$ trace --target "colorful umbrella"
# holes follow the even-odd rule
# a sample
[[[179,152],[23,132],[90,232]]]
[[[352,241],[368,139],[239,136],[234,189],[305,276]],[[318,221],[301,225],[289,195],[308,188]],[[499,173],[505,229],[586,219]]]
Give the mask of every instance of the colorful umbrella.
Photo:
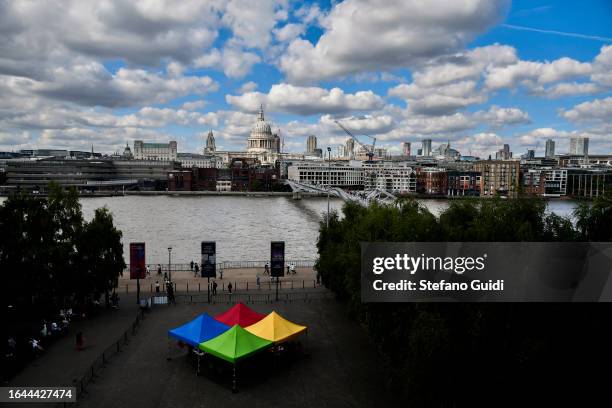
[[[306,331],[307,327],[296,324],[284,318],[274,311],[267,316],[251,326],[246,327],[246,330],[251,333],[264,339],[277,343],[285,342]]]
[[[201,343],[216,337],[230,329],[230,326],[216,320],[205,312],[191,321],[174,329],[168,331],[168,335],[193,346],[196,347]]]
[[[229,326],[238,325],[242,327],[246,327],[251,325],[257,322],[265,317],[265,315],[256,312],[251,309],[242,303],[237,303],[231,308],[225,312],[216,316],[215,319]]]
[[[234,364],[238,361],[244,358],[270,347],[273,343],[250,333],[236,324],[231,328],[218,336],[199,345],[200,349],[210,354]]]

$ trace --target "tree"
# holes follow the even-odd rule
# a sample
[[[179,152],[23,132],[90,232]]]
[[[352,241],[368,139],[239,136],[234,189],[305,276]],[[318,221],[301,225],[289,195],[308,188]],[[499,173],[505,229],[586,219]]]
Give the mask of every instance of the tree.
[[[566,380],[558,374],[565,372],[585,372],[584,364],[612,340],[609,336],[603,336],[600,328],[608,325],[609,309],[594,305],[550,304],[534,305],[508,304],[360,303],[360,242],[389,241],[491,241],[495,242],[544,241],[612,240],[612,202],[609,197],[596,200],[593,205],[581,204],[576,211],[577,228],[570,219],[546,212],[546,202],[539,198],[526,197],[518,199],[468,199],[452,200],[446,210],[437,218],[412,199],[400,201],[396,207],[373,204],[366,208],[349,202],[343,206],[343,219],[333,212],[328,224],[321,222],[317,245],[319,257],[315,266],[325,286],[347,303],[349,312],[364,328],[377,349],[391,390],[404,395],[414,406],[453,406],[474,404],[474,385],[478,384],[478,395],[482,397],[506,395],[536,387],[541,394],[545,386],[555,390]],[[570,360],[567,353],[572,350],[587,350],[579,358]],[[593,341],[602,346],[593,347]]]
[[[77,289],[77,295],[81,298],[91,294],[96,298],[103,294],[108,305],[109,292],[117,286],[117,281],[126,266],[123,258],[122,233],[114,227],[112,215],[107,208],[100,208],[95,211],[93,220],[85,225],[77,243],[77,249],[80,258],[79,269],[80,281],[84,283]]]
[[[98,297],[116,286],[117,278],[125,266],[121,241],[121,232],[114,227],[111,214],[105,209],[97,210],[94,219],[88,223],[84,222],[77,192],[73,190],[63,190],[56,185],[50,185],[48,198],[36,197],[21,193],[10,195],[0,207],[0,271],[3,281],[8,289],[3,297],[4,307],[11,305],[23,319],[34,318],[56,313],[58,308],[79,303],[83,304],[92,297]]]

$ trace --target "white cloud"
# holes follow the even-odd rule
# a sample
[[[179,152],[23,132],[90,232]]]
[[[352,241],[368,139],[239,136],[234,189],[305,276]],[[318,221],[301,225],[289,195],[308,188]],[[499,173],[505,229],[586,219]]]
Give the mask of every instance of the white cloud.
[[[438,115],[451,113],[474,104],[482,103],[486,100],[486,96],[477,91],[477,82],[471,80],[451,83],[443,85],[439,85],[434,88],[424,88],[419,86],[415,83],[409,84],[401,84],[389,90],[389,95],[404,98],[407,102],[410,111],[419,114]]]
[[[69,101],[84,105],[113,107],[166,102],[180,96],[191,94],[201,94],[216,90],[218,85],[209,77],[185,76],[173,76],[167,77],[141,69],[120,68],[116,74],[110,74],[102,64],[95,62],[90,62],[86,64],[75,65],[68,68],[60,67],[53,70],[52,77],[49,81],[39,81],[29,80],[21,83],[22,88],[32,93],[54,99]]]
[[[603,99],[596,99],[592,101],[582,103],[575,106],[569,110],[561,112],[561,116],[573,122],[596,121],[600,121],[610,123],[610,119],[612,118],[612,97],[608,97]]]
[[[603,46],[600,51],[594,62],[594,72],[592,76],[591,75],[592,80],[600,84],[608,87],[612,87],[612,44],[607,46]]]
[[[590,63],[584,63],[565,57],[551,62],[518,61],[514,64],[501,67],[494,67],[488,70],[486,77],[486,84],[489,89],[514,88],[521,84],[532,88],[538,85],[543,85],[564,80],[571,78],[589,75],[592,71],[592,67]]]
[[[268,110],[287,112],[302,115],[310,115],[320,113],[344,113],[352,111],[380,109],[384,104],[382,98],[371,91],[360,91],[349,95],[339,88],[326,89],[317,87],[301,87],[283,83],[273,85],[267,95],[260,92],[250,92],[238,96],[226,95],[226,101],[244,111],[254,112],[259,109],[260,104],[264,104]]]
[[[280,62],[280,68],[287,76],[290,81],[304,82],[390,68],[412,66],[431,58],[461,49],[465,44],[499,20],[505,14],[509,2],[504,0],[459,0],[450,2],[446,0],[434,0],[426,3],[400,0],[347,0],[335,5],[331,11],[321,22],[326,30],[315,45],[303,39],[293,40]]]
[[[214,49],[208,53],[196,59],[193,66],[200,68],[212,68],[221,69],[226,76],[233,78],[241,78],[248,74],[251,70],[253,65],[260,62],[261,58],[257,54],[242,50],[236,47],[226,47],[221,51]]]
[[[493,104],[488,111],[480,111],[475,113],[474,117],[478,120],[485,122],[495,127],[501,127],[506,125],[523,124],[530,123],[530,118],[527,112],[525,112],[517,108],[502,108]]]
[[[243,83],[238,90],[239,93],[244,94],[242,93],[252,92],[256,90],[258,86],[259,85],[255,82],[253,81],[250,81]]]
[[[28,143],[32,140],[30,133],[26,131],[16,132],[13,133],[0,131],[0,146],[19,146],[24,145]]]
[[[543,95],[549,98],[558,98],[566,96],[581,95],[591,95],[599,93],[603,91],[603,90],[599,85],[592,83],[564,82],[566,83],[560,83],[541,91]]]
[[[198,100],[196,101],[191,101],[183,103],[182,108],[182,109],[187,110],[196,110],[204,108],[206,106],[206,102],[202,100]]]
[[[281,42],[288,42],[296,38],[304,33],[306,26],[302,24],[289,23],[280,28],[275,29],[273,32],[276,39]]]
[[[222,19],[223,23],[230,27],[234,35],[233,40],[238,44],[250,48],[258,48],[262,49],[268,46],[271,40],[271,34],[272,30],[279,20],[283,20],[287,18],[284,2],[280,2],[275,0],[261,0],[255,3],[250,0],[230,0],[226,5]]]

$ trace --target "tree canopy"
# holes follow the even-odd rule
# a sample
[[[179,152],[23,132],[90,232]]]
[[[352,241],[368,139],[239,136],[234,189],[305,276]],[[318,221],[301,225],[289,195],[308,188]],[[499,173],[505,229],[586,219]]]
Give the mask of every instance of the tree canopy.
[[[592,203],[580,203],[572,219],[558,216],[547,211],[546,202],[540,198],[502,199],[454,199],[437,218],[415,200],[407,199],[394,206],[371,205],[367,208],[351,203],[344,204],[342,218],[336,212],[331,215],[328,228],[322,221],[317,245],[319,257],[316,266],[323,283],[341,299],[347,302],[350,315],[358,320],[368,333],[380,356],[391,390],[404,396],[415,406],[452,406],[465,405],[476,401],[470,392],[477,383],[479,397],[492,396],[497,403],[510,392],[522,393],[539,388],[540,396],[544,387],[557,387],[568,379],[560,374],[572,369],[582,370],[588,359],[595,359],[612,339],[602,327],[609,325],[610,306],[595,304],[500,304],[464,303],[360,303],[360,242],[389,241],[498,241],[612,241],[612,198],[604,197]],[[582,354],[571,354],[580,348]]]
[[[72,306],[108,293],[116,286],[118,278],[125,267],[120,231],[115,228],[112,216],[106,208],[96,210],[94,218],[90,221],[84,221],[76,190],[63,190],[57,186],[52,186],[47,198],[22,194],[12,194],[0,206],[0,269],[6,289],[3,298],[5,308],[10,305],[24,315],[56,311],[59,308]]]

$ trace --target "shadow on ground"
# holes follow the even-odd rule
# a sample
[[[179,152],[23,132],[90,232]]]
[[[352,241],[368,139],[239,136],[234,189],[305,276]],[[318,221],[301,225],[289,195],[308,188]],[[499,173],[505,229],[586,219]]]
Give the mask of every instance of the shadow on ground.
[[[206,305],[183,304],[158,307],[149,314],[138,334],[121,354],[115,357],[101,373],[99,378],[87,388],[87,393],[77,405],[84,407],[210,407],[214,406],[231,407],[362,407],[395,405],[383,392],[384,377],[378,370],[374,350],[356,324],[346,319],[342,305],[331,299],[306,302],[259,304],[251,306],[263,314],[275,310],[288,319],[309,326],[309,332],[304,342],[307,353],[293,358],[275,359],[270,355],[263,355],[243,366],[239,393],[231,393],[229,368],[216,363],[217,375],[207,368],[202,376],[196,376],[194,363],[173,342],[171,350],[172,360],[167,361],[168,349],[167,330],[181,324],[203,312],[213,315],[225,310],[230,306],[226,304]]]

